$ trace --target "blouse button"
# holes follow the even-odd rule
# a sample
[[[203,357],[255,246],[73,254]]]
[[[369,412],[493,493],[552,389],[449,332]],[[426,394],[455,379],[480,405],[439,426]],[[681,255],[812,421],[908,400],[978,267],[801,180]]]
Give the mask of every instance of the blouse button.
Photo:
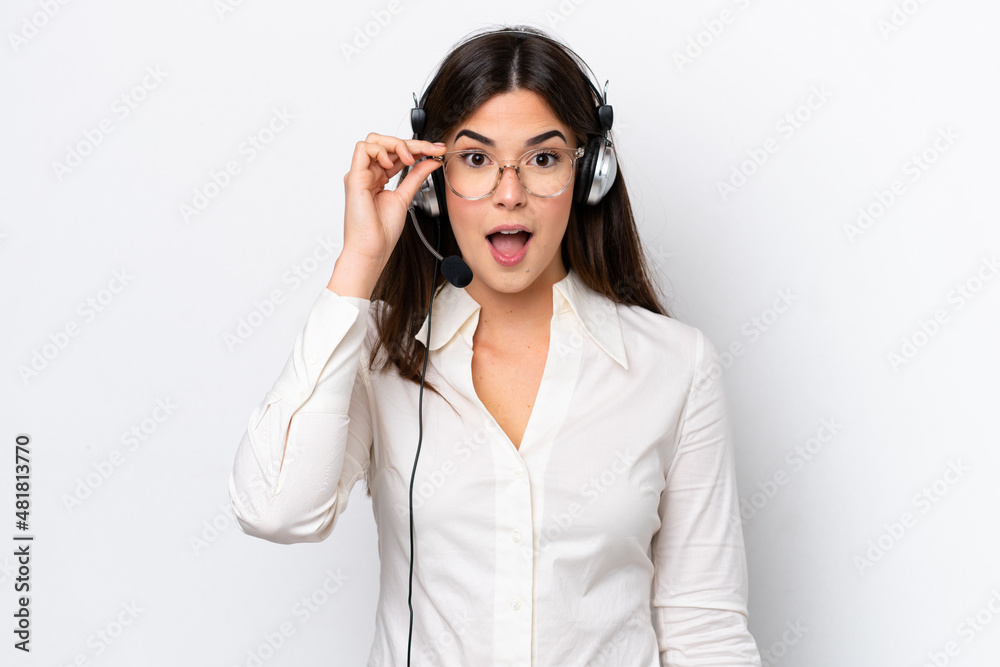
[[[515,598],[511,601],[510,605],[515,611],[520,609],[521,604],[519,600]]]
[[[511,535],[514,542],[518,542],[521,538],[521,534],[518,530],[514,530]]]
[[[316,363],[317,359],[317,356],[313,354],[310,354],[307,359],[309,363]]]
[[[519,468],[515,470],[515,476],[520,479],[524,477],[525,473],[523,469]]]

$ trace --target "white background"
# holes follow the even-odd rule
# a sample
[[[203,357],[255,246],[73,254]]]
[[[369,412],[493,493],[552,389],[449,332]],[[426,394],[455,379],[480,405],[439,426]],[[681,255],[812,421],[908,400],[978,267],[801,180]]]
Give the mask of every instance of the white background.
[[[531,23],[567,41],[609,85],[616,144],[643,236],[674,317],[703,329],[720,351],[737,348],[726,371],[750,573],[750,628],[769,664],[827,667],[850,665],[995,665],[1000,654],[1000,465],[996,429],[1000,280],[990,265],[1000,252],[997,218],[1000,5],[982,0],[959,2],[770,0],[694,2],[415,2],[368,2],[340,7],[320,2],[6,1],[1,14],[0,272],[5,360],[0,380],[4,469],[0,478],[0,599],[3,665],[255,665],[360,665],[368,659],[378,590],[377,538],[369,500],[358,485],[334,535],[321,544],[280,546],[243,535],[228,510],[227,477],[249,414],[277,377],[312,303],[327,283],[342,235],[343,183],[354,145],[371,131],[410,137],[409,110],[445,52],[468,33],[497,24]],[[13,450],[17,433],[31,435],[31,654],[12,649],[15,600]],[[240,168],[224,188],[206,188],[230,160]],[[249,160],[248,135],[268,141]],[[268,135],[276,110],[292,117]],[[205,205],[186,220],[181,207]],[[875,213],[859,226],[859,206]]]

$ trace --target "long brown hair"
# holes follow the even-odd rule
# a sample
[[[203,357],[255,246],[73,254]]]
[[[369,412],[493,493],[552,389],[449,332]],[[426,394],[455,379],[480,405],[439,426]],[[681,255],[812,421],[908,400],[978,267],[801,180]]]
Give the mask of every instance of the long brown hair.
[[[427,91],[423,106],[428,117],[421,139],[439,142],[494,95],[525,89],[543,97],[555,115],[575,136],[578,145],[586,146],[589,138],[602,135],[596,113],[598,101],[573,55],[554,43],[542,30],[529,26],[512,26],[464,40],[448,54]],[[565,268],[574,270],[585,285],[615,302],[639,307],[670,317],[657,295],[640,242],[623,176],[619,173],[611,189],[596,206],[574,202],[560,250]],[[376,311],[377,334],[368,363],[374,371],[394,365],[401,377],[420,384],[424,352],[413,336],[426,317],[432,280],[435,291],[445,281],[439,272],[433,276],[435,259],[423,246],[411,224],[407,223],[377,282],[371,300],[384,302]],[[440,229],[440,253],[445,256],[461,254],[445,214]],[[438,231],[434,219],[416,209],[417,221],[433,245]],[[399,174],[400,181],[407,176],[408,167]],[[437,393],[427,382],[424,386]]]

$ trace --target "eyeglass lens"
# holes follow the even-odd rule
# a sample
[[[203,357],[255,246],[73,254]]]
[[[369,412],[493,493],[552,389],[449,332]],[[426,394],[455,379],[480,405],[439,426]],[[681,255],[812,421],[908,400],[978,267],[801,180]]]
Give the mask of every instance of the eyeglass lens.
[[[519,179],[527,191],[537,196],[554,196],[568,187],[573,171],[572,167],[573,161],[568,152],[561,149],[538,149],[522,156],[517,163]],[[460,196],[473,199],[483,197],[490,193],[498,182],[499,160],[488,153],[470,150],[457,153],[449,157],[445,163],[445,178],[452,189]]]

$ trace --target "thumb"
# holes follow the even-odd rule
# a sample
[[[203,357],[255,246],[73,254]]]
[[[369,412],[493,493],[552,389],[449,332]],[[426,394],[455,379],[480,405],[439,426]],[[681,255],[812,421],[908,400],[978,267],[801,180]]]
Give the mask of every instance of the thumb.
[[[403,199],[404,204],[408,207],[412,204],[412,201],[420,187],[430,174],[443,165],[440,161],[431,159],[424,159],[419,162],[410,169],[406,176],[399,184],[395,190]]]

